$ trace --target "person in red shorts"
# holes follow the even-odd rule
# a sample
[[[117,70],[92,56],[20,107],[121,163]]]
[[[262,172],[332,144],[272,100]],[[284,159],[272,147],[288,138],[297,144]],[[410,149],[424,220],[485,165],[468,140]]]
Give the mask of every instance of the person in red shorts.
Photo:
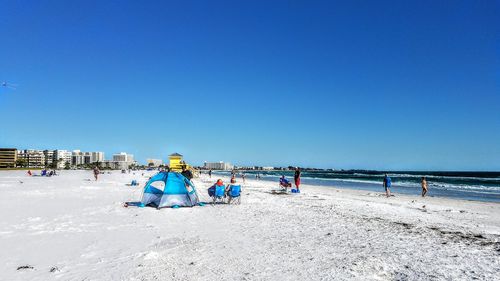
[[[295,170],[294,178],[294,182],[296,186],[297,193],[301,192],[300,191],[300,176],[301,174],[300,169],[298,166]]]

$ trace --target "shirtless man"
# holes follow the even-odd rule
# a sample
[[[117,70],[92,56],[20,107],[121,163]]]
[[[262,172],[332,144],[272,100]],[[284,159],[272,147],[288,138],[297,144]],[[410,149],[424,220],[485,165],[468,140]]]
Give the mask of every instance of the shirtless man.
[[[422,177],[421,188],[422,186],[422,197],[424,197],[428,191],[428,187],[427,182],[425,177]]]

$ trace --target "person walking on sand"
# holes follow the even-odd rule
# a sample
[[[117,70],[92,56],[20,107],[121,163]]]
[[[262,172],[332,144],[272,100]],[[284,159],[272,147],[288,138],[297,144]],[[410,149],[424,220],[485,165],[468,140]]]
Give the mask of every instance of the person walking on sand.
[[[241,175],[243,183],[245,183],[245,174],[244,171]]]
[[[208,172],[209,178],[211,179],[212,172],[211,168]]]
[[[301,179],[300,181],[301,172],[299,167],[298,166],[295,170],[294,177],[294,182],[296,186],[297,193],[301,192],[300,191],[300,187]]]
[[[93,173],[96,181],[98,180],[98,176],[100,173],[100,171],[96,165],[93,170]]]
[[[426,197],[425,196],[428,191],[428,187],[427,182],[425,177],[426,176],[422,177],[421,188],[422,186],[422,197]]]
[[[385,189],[386,193],[386,196],[389,197],[391,196],[390,188],[391,186],[391,179],[386,173],[383,180],[383,185]]]

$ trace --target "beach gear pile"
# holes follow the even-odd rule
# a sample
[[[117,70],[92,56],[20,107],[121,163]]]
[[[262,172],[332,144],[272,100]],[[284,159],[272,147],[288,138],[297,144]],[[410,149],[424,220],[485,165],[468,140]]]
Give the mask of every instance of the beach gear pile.
[[[171,207],[175,208],[180,207],[191,207],[200,203],[195,187],[190,180],[185,177],[181,174],[176,172],[159,172],[150,178],[146,184],[144,190],[141,205],[145,206],[149,205],[158,208]],[[154,182],[163,182],[165,186],[163,190],[153,186]]]

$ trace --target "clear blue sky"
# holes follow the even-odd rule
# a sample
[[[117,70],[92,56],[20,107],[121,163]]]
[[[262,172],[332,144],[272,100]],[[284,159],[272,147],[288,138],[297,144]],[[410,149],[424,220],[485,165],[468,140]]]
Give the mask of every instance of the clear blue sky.
[[[192,164],[223,160],[242,165],[293,165],[332,168],[474,170],[500,170],[499,1],[348,1],[0,1],[0,80],[18,84],[16,91],[0,87],[0,147],[104,151],[108,157],[115,152],[125,151],[135,154],[140,162],[150,157],[166,159],[168,153],[179,152]]]

